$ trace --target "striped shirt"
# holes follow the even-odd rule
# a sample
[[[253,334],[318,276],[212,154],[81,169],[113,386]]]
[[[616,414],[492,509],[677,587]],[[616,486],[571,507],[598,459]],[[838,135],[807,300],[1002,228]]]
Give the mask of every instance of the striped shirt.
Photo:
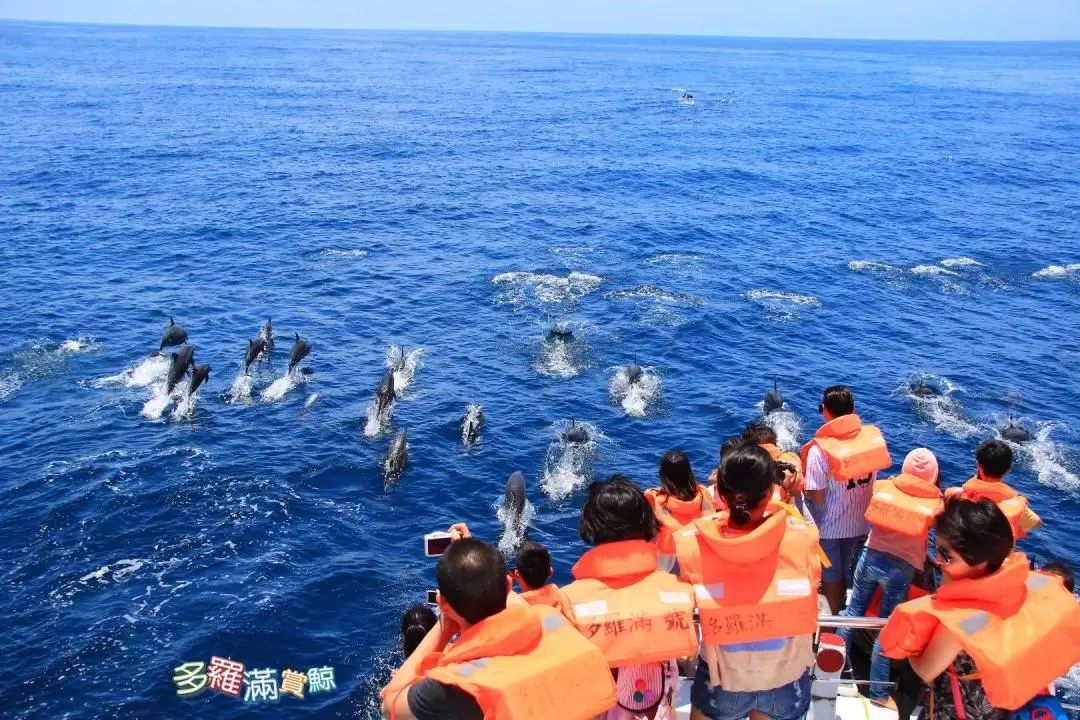
[[[818,528],[822,539],[835,539],[856,538],[868,534],[869,528],[865,516],[873,495],[873,484],[877,477],[876,473],[863,480],[857,482],[853,488],[849,488],[849,484],[832,479],[827,458],[818,446],[814,445],[809,451],[804,472],[806,490],[825,490],[825,500],[823,504],[817,504],[807,498],[807,504]]]

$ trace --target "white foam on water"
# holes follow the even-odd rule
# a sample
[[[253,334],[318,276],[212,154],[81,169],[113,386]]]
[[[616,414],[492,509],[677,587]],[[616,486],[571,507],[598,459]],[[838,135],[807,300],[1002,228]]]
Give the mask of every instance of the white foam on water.
[[[784,409],[772,412],[765,416],[765,421],[777,435],[777,444],[783,451],[797,452],[801,449],[800,440],[802,429],[800,420],[796,414],[788,410],[785,402]]]
[[[76,339],[66,339],[59,344],[58,350],[65,353],[74,354],[87,352],[96,348],[93,338],[89,338],[81,336]]]
[[[382,434],[390,429],[390,422],[393,412],[394,401],[390,403],[381,414],[377,411],[378,402],[375,396],[369,402],[366,409],[365,418],[366,418],[364,427],[362,431],[363,436],[367,438],[375,438]]]
[[[145,403],[141,411],[141,415],[152,421],[160,420],[174,399],[173,394],[167,392],[165,382],[159,382],[150,387],[150,397]]]
[[[1030,442],[1019,444],[1009,443],[1016,453],[1033,468],[1040,484],[1066,492],[1080,492],[1080,478],[1070,469],[1072,464],[1066,456],[1063,447],[1050,438],[1056,423],[1039,423]]]
[[[688,253],[665,253],[650,258],[646,260],[646,264],[655,265],[662,265],[681,266],[701,262],[702,256],[698,254]]]
[[[392,345],[388,347],[385,363],[387,370],[393,370],[395,394],[397,398],[404,398],[403,393],[409,389],[414,382],[417,369],[422,366],[422,360],[425,354],[425,350],[419,347],[405,352],[398,346]]]
[[[304,404],[303,409],[307,410],[316,402],[319,396],[319,393],[313,393],[309,395]]]
[[[879,274],[897,274],[903,271],[899,268],[888,264],[875,261],[865,260],[855,260],[848,263],[848,269],[857,272],[867,272]]]
[[[530,525],[536,514],[536,508],[526,499],[524,507],[520,516],[516,518],[511,518],[510,514],[503,504],[503,497],[493,504],[496,511],[496,515],[502,529],[498,543],[499,550],[505,555],[512,555],[524,541]]]
[[[957,272],[935,265],[919,265],[911,268],[911,272],[916,275],[927,276],[940,276],[944,275],[953,276],[958,276]]]
[[[577,362],[574,350],[573,341],[565,341],[560,339],[544,340],[541,349],[541,357],[533,367],[539,374],[550,377],[565,378],[575,377],[585,369],[584,364]]]
[[[135,364],[116,375],[104,377],[94,381],[94,385],[99,387],[118,384],[130,388],[146,387],[159,381],[164,380],[167,376],[171,361],[168,356],[154,354],[143,358]]]
[[[303,382],[303,374],[299,372],[299,368],[295,368],[291,371],[287,371],[284,375],[277,379],[261,393],[261,400],[268,402],[275,402],[281,400],[290,391],[299,384]]]
[[[565,277],[549,274],[517,271],[497,274],[491,282],[503,288],[505,293],[498,300],[521,306],[530,294],[538,301],[545,304],[557,304],[577,301],[600,288],[604,279],[598,276],[580,272],[571,272]]]
[[[592,477],[592,461],[596,455],[600,436],[597,427],[589,423],[577,422],[576,425],[586,429],[590,439],[585,443],[578,444],[564,443],[561,438],[561,433],[568,428],[569,423],[557,428],[557,440],[549,448],[545,463],[544,471],[539,482],[540,488],[551,501],[558,502],[567,498],[574,492],[588,483]]]
[[[191,395],[187,395],[185,388],[177,400],[176,405],[170,417],[172,421],[179,421],[193,417],[197,403],[198,393]]]
[[[251,398],[254,381],[252,376],[241,371],[234,380],[226,395],[228,402],[236,404],[239,403],[248,403]]]
[[[962,257],[951,258],[947,258],[940,261],[941,265],[951,268],[956,267],[980,267],[984,264],[974,259],[966,256],[960,256]]]
[[[14,395],[22,387],[22,381],[17,372],[8,372],[0,375],[0,402],[4,402]]]
[[[762,289],[755,289],[743,293],[743,297],[758,305],[769,318],[783,322],[789,322],[797,319],[803,310],[820,308],[822,304],[818,297],[787,292]]]
[[[1033,273],[1032,277],[1038,279],[1056,279],[1068,277],[1076,273],[1080,272],[1080,264],[1070,264],[1066,265],[1050,265]]]
[[[365,257],[368,253],[368,251],[364,249],[327,249],[320,252],[320,255],[328,257],[348,259],[357,259]]]
[[[909,399],[916,414],[933,424],[937,430],[958,439],[964,439],[985,434],[988,428],[972,421],[966,417],[964,407],[953,393],[963,392],[963,388],[953,382],[946,377],[932,374],[922,374],[905,378],[897,391],[902,393]],[[937,390],[940,394],[927,397],[918,396],[914,391],[922,383]]]
[[[616,368],[609,386],[609,394],[613,401],[620,402],[626,414],[633,417],[641,418],[645,417],[650,404],[659,398],[661,385],[660,377],[653,368],[641,366],[642,373],[637,382],[631,382],[627,373],[628,366]]]
[[[462,423],[462,444],[466,446],[473,444],[466,432],[466,428],[472,425],[480,424],[481,426],[475,442],[478,443],[482,442],[482,424],[483,420],[482,407],[479,403],[471,403],[467,408]]]
[[[688,293],[668,291],[650,284],[642,284],[634,288],[613,291],[606,294],[605,298],[609,300],[643,298],[657,302],[691,306],[696,307],[704,307],[709,304],[704,298]]]
[[[580,255],[595,252],[595,248],[587,246],[557,246],[549,248],[549,252],[555,255]]]

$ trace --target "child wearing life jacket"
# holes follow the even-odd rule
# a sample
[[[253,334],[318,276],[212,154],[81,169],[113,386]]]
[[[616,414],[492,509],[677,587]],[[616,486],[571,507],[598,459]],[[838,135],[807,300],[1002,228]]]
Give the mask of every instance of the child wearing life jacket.
[[[1027,499],[1003,482],[1003,478],[1012,468],[1013,453],[1008,444],[1000,440],[992,439],[981,442],[976,451],[976,476],[967,481],[961,488],[951,488],[946,491],[946,496],[961,494],[969,499],[975,500],[986,498],[995,502],[1005,515],[1014,531],[1014,537],[1018,540],[1042,526],[1041,518],[1030,508]]]
[[[689,459],[682,450],[671,450],[661,458],[659,470],[660,487],[645,490],[645,495],[659,523],[657,539],[659,568],[669,572],[674,567],[675,561],[673,534],[698,517],[715,512],[716,506],[709,490],[697,483]]]
[[[542,605],[555,608],[561,612],[565,610],[565,600],[556,584],[548,582],[553,574],[550,553],[544,546],[534,542],[526,542],[518,550],[516,556],[516,568],[511,571],[511,575],[521,587],[521,598],[531,605]]]
[[[817,589],[822,575],[817,529],[772,503],[773,486],[783,475],[767,450],[746,442],[723,455],[717,486],[727,511],[698,519],[674,538],[682,578],[692,584],[699,610],[702,646],[691,694],[694,716],[715,720],[734,720],[748,717],[799,718],[807,714],[811,701],[812,668],[814,663],[813,636],[817,629],[818,607]]]
[[[715,507],[722,509],[722,501],[717,490],[717,478],[720,466],[718,462],[717,467],[713,469],[708,479],[708,486],[711,498],[714,502]],[[734,449],[745,442],[742,437],[734,437],[726,440],[722,443],[720,450],[719,462],[722,463],[723,458]]]
[[[867,549],[856,567],[851,598],[843,615],[850,617],[865,616],[876,590],[882,592],[878,617],[888,618],[896,606],[908,599],[913,577],[924,565],[927,553],[928,537],[934,519],[943,509],[937,458],[926,448],[916,448],[906,456],[900,476],[875,483],[874,494],[865,517],[872,527],[867,543]],[[874,641],[871,657],[870,681],[886,683],[890,680],[891,661],[881,654],[880,637]],[[895,711],[897,707],[886,685],[869,685],[864,692],[871,702]],[[841,628],[837,634],[850,645],[855,631],[851,628]]]
[[[658,521],[642,490],[626,476],[614,476],[608,481],[591,483],[578,525],[582,541],[592,546],[571,569],[576,580],[562,589],[569,605],[569,617],[575,626],[602,651],[616,679],[618,704],[603,716],[605,720],[674,720],[673,700],[679,685],[676,659],[693,655],[699,646],[694,621],[693,589],[671,574],[657,568],[657,547],[654,541],[658,531]]]
[[[929,717],[1005,720],[1045,691],[1048,686],[1080,660],[1080,605],[1058,578],[1030,570],[1026,556],[1013,550],[1013,531],[1003,512],[989,499],[974,501],[960,497],[949,499],[935,522],[938,564],[943,574],[943,585],[935,594],[898,605],[880,636],[884,655],[897,659],[909,658],[913,670],[931,686]]]

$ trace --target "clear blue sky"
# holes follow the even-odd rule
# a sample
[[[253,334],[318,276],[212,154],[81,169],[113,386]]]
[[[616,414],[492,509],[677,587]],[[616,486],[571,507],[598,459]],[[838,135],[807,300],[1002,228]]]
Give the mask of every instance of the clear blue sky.
[[[264,27],[477,30],[685,34],[850,38],[950,39],[963,40],[1080,40],[1080,0],[0,0],[0,18],[109,23]]]

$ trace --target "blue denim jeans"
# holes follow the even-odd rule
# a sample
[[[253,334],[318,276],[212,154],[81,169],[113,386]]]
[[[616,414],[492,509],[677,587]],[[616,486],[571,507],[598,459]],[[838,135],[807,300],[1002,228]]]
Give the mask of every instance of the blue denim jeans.
[[[887,618],[901,602],[906,602],[915,570],[909,563],[877,550],[868,548],[858,563],[854,578],[851,599],[844,613],[848,617],[864,616],[876,590],[881,587],[880,617]],[[876,636],[871,659],[870,681],[889,682],[891,661],[881,654],[881,642]],[[890,693],[885,685],[870,685],[864,695],[874,699],[885,699]],[[854,630],[842,627],[837,634],[847,643],[849,652]]]
[[[755,692],[743,692],[727,691],[720,687],[710,688],[708,666],[704,661],[699,659],[698,666],[691,692],[691,705],[711,720],[742,720],[753,710],[758,710],[773,720],[800,720],[807,715],[811,702],[812,670],[808,669],[804,675],[792,683],[770,690]]]

